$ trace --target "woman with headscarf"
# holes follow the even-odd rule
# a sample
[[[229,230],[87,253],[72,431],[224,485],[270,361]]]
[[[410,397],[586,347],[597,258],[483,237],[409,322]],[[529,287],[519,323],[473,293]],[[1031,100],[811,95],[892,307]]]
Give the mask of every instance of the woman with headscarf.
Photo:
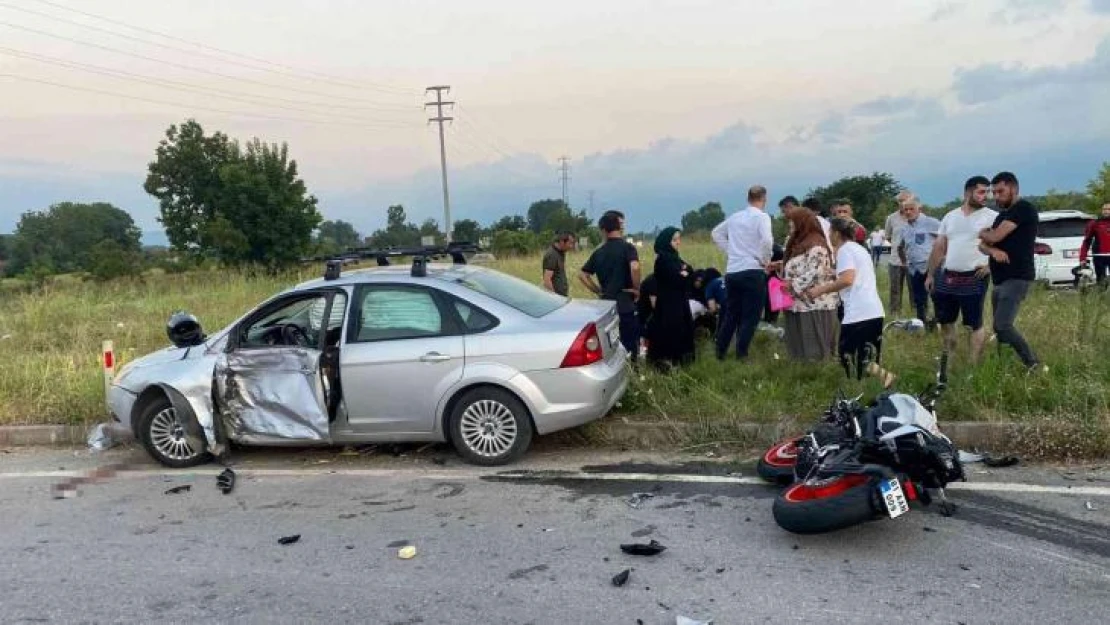
[[[682,240],[680,230],[668,226],[656,238],[654,248],[656,255],[654,270],[657,288],[655,307],[650,321],[648,353],[648,360],[657,366],[675,365],[691,362],[694,358],[694,343],[693,320],[689,303],[689,273],[688,268],[677,252]]]
[[[833,256],[817,217],[809,211],[793,211],[788,218],[792,235],[785,251],[785,264],[783,270],[784,285],[794,297],[794,303],[785,313],[785,342],[789,356],[794,360],[823,361],[834,354],[837,318],[836,314],[839,298],[836,293],[827,293],[813,300],[806,299],[803,294],[810,287],[835,280]]]

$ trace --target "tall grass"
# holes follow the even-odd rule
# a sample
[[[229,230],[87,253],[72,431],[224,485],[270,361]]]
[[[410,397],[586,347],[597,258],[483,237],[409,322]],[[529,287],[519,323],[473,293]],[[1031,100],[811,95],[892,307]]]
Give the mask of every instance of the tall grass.
[[[167,345],[164,324],[171,311],[184,308],[198,315],[209,332],[221,327],[275,292],[320,273],[321,267],[276,278],[251,277],[231,271],[180,274],[150,274],[141,279],[100,284],[64,278],[34,292],[0,288],[0,375],[0,423],[84,423],[104,417],[99,358],[101,341],[113,339],[121,362]],[[1049,371],[1027,376],[1010,348],[989,344],[985,360],[977,368],[967,364],[965,337],[951,369],[950,388],[941,405],[942,418],[950,420],[1018,420],[1037,428],[1055,424],[1102,432],[1102,445],[1110,445],[1110,295],[1096,291],[1084,293],[1033,289],[1017,322]],[[617,412],[648,419],[692,421],[716,432],[741,422],[808,422],[824,408],[838,389],[854,394],[875,392],[879,387],[874,380],[849,381],[836,363],[809,365],[788,362],[783,344],[770,335],[758,334],[749,362],[717,362],[707,341],[700,343],[698,361],[677,373],[659,374],[645,367],[636,368],[633,384]],[[940,334],[910,336],[893,330],[884,338],[883,365],[899,375],[898,388],[917,392],[931,380],[940,346]],[[539,255],[498,259],[493,267],[537,283],[541,280]],[[705,241],[688,241],[682,254],[693,266],[724,266],[720,253]],[[569,253],[567,263],[574,298],[588,295],[574,277],[589,252]],[[647,275],[653,261],[649,242],[640,251]],[[880,270],[880,289],[886,299],[885,275]]]

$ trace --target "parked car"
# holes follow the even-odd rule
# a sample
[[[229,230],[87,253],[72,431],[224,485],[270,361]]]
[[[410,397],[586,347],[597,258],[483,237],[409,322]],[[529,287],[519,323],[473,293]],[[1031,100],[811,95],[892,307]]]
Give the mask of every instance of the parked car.
[[[1034,250],[1037,280],[1046,282],[1050,285],[1075,282],[1073,271],[1079,264],[1079,252],[1087,223],[1095,217],[1079,211],[1069,210],[1041,211]]]
[[[274,296],[212,336],[204,338],[194,317],[182,313],[172,318],[168,330],[174,345],[124,365],[111,382],[107,402],[114,419],[129,428],[155,460],[172,467],[195,466],[223,453],[229,441],[249,445],[326,445],[383,442],[449,441],[466,461],[485,466],[511,462],[526,451],[535,434],[543,435],[604,417],[628,387],[627,354],[619,342],[618,319],[612,302],[568,299],[493,269],[465,264],[435,264],[419,258],[410,269],[391,265],[340,273],[341,262],[330,268],[326,277],[301,284]]]

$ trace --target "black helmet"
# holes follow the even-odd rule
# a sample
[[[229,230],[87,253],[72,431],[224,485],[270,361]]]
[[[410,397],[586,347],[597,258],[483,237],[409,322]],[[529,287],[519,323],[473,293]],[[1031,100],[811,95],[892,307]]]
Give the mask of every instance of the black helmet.
[[[204,338],[199,320],[195,316],[184,311],[178,311],[171,314],[167,324],[167,334],[172,343],[178,347],[194,346],[203,342]]]

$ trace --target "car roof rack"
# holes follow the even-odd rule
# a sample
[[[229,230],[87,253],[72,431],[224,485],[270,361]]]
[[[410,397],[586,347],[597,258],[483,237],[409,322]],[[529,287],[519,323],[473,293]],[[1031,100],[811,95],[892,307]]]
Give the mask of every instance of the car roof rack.
[[[428,261],[447,256],[451,257],[454,264],[467,264],[465,253],[476,253],[482,251],[478,245],[468,242],[451,242],[446,245],[436,246],[391,247],[381,248],[352,248],[340,254],[314,257],[307,261],[325,261],[324,280],[334,280],[339,278],[345,262],[374,258],[379,266],[390,266],[390,258],[405,257],[412,257],[411,276],[416,277],[425,277]]]

